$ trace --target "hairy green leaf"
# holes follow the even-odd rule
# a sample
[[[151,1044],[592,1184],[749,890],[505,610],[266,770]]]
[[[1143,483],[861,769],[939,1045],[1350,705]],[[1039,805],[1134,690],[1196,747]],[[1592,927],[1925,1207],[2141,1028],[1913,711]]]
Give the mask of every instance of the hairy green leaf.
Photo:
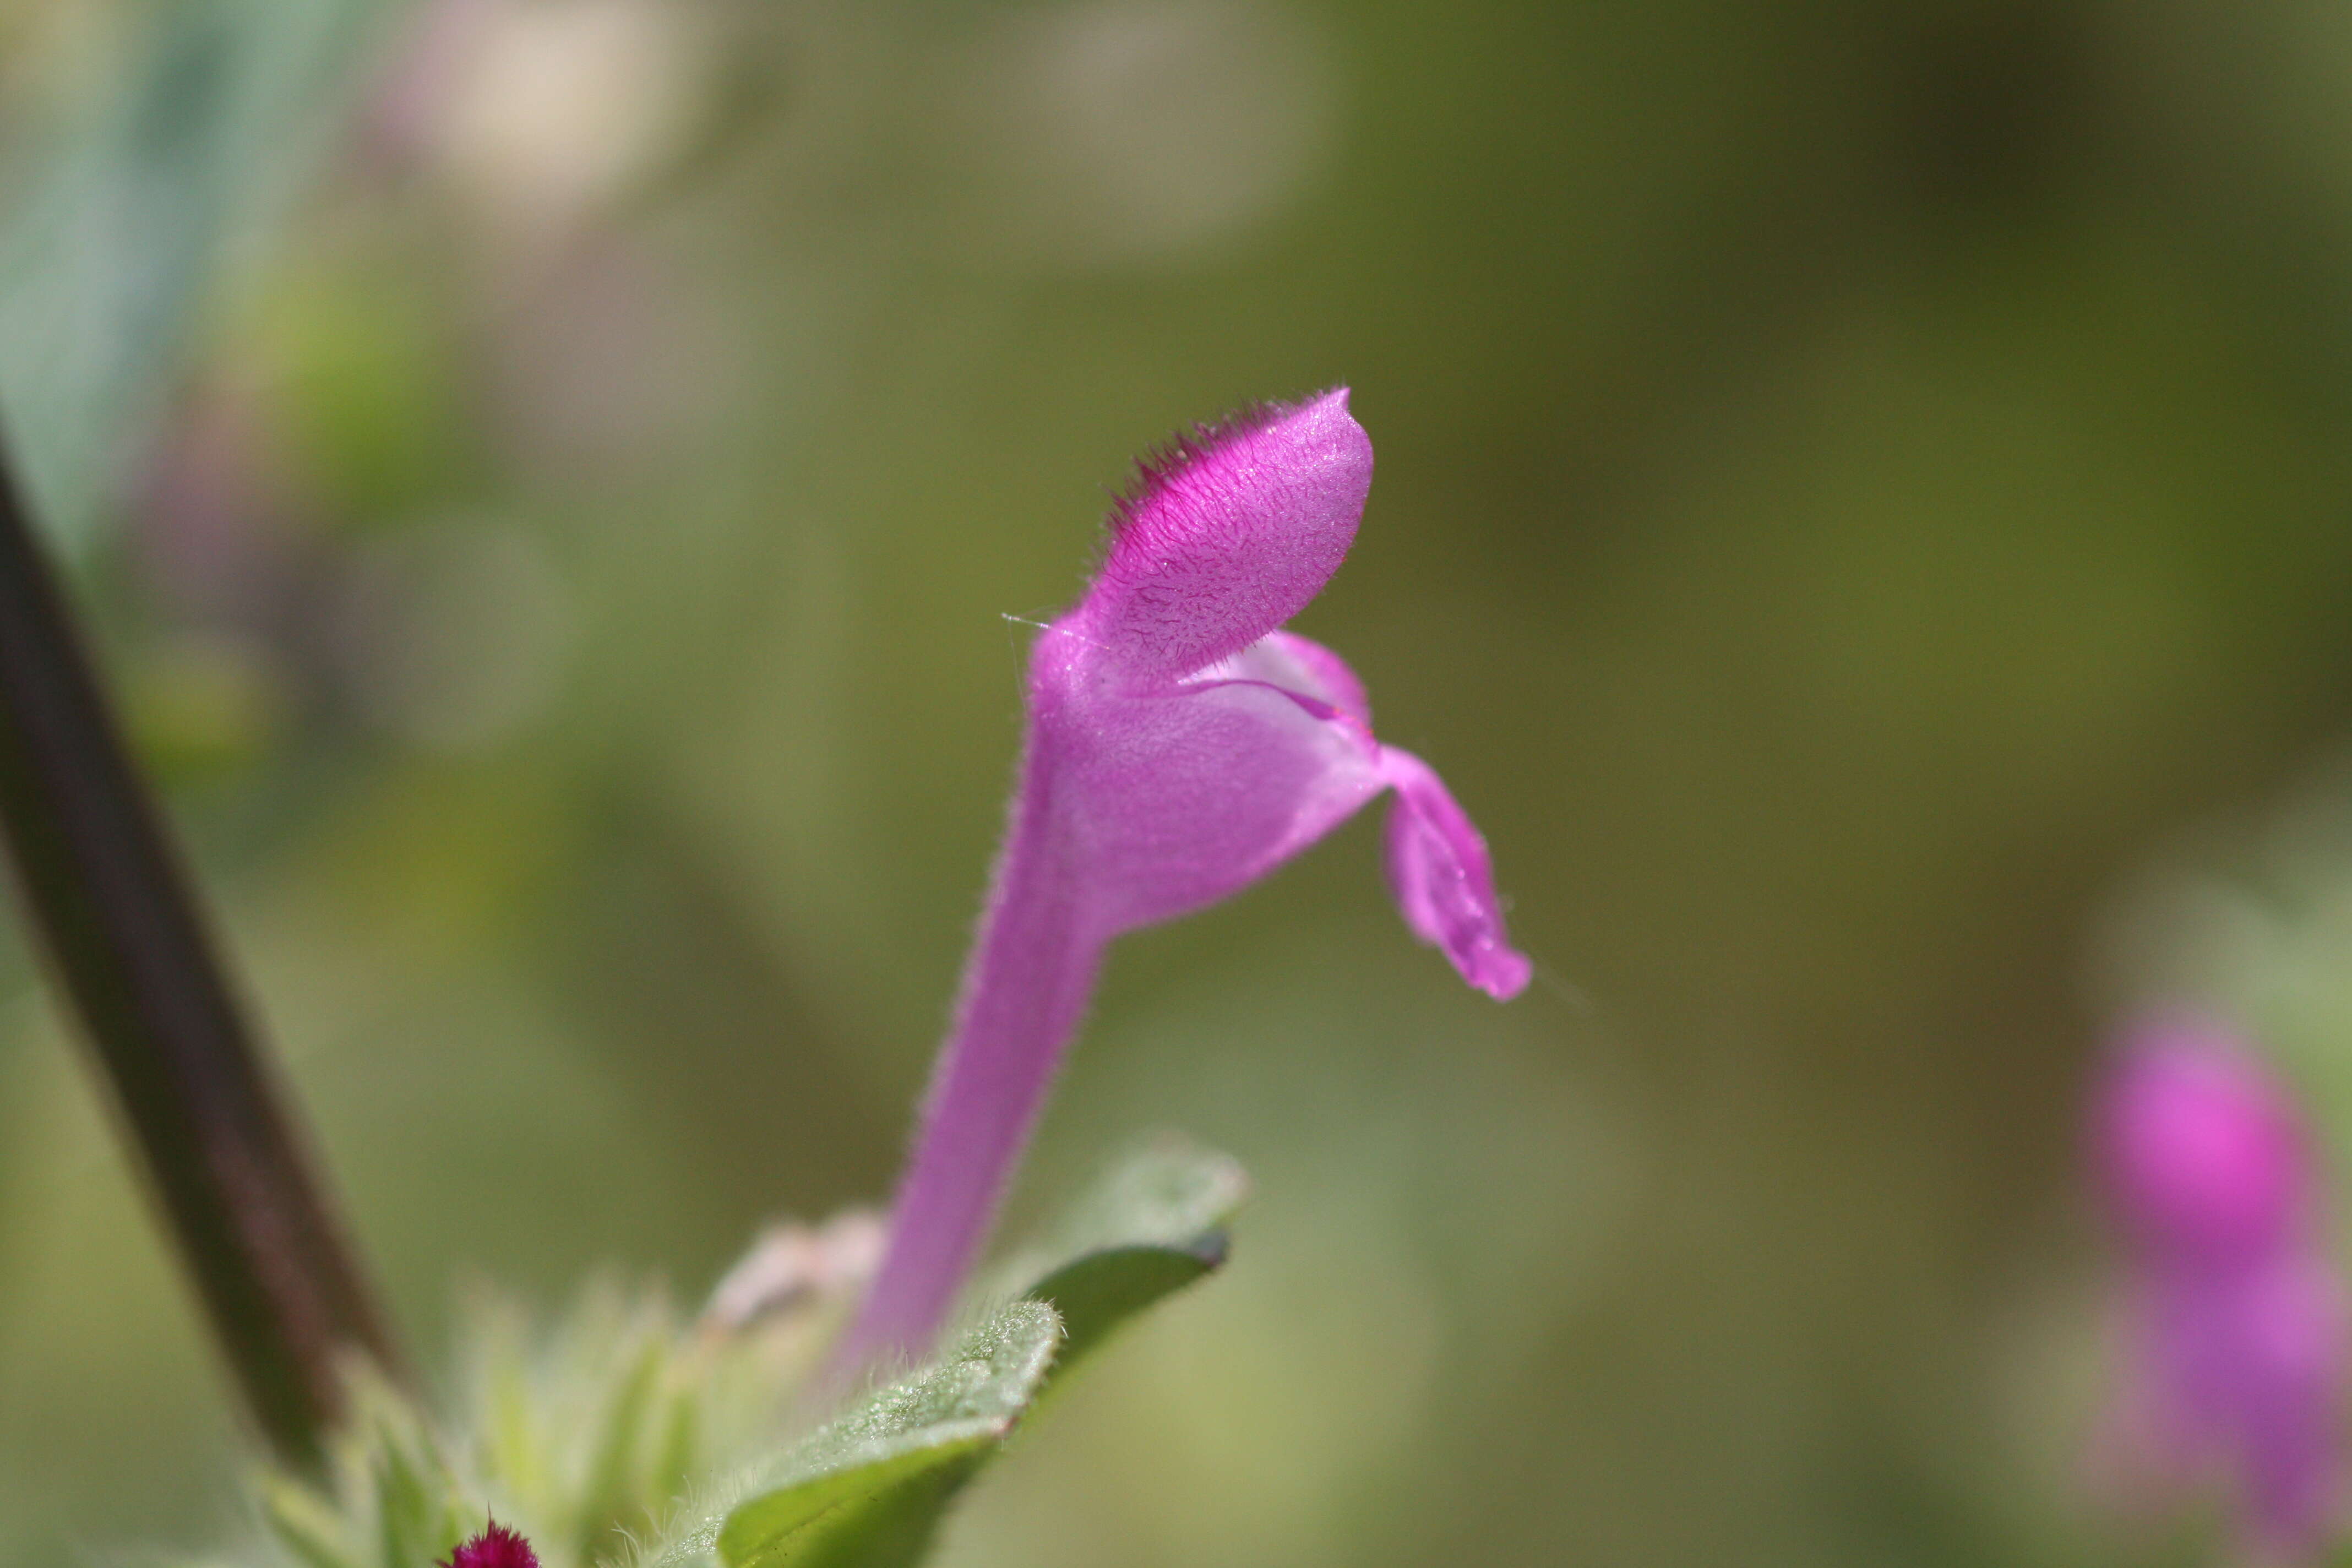
[[[1019,1418],[1054,1380],[1134,1314],[1220,1266],[1227,1249],[1223,1225],[1247,1191],[1240,1167],[1228,1157],[1171,1139],[1156,1142],[1124,1159],[1037,1245],[997,1274],[998,1294],[1019,1297],[973,1329],[943,1360],[872,1398],[729,1492],[729,1502],[705,1502],[646,1565],[654,1568],[905,1568],[921,1559],[955,1495],[997,1454]]]
[[[1057,1375],[1096,1348],[1125,1321],[1223,1265],[1229,1247],[1224,1224],[1247,1194],[1247,1180],[1240,1165],[1230,1157],[1170,1136],[1147,1144],[1120,1162],[1039,1246],[1020,1256],[1003,1273],[1019,1281],[1023,1297],[1053,1304],[1064,1320],[1066,1334],[1055,1369]]]
[[[694,1568],[716,1563],[726,1568],[895,1568],[919,1561],[952,1497],[997,1448],[1033,1398],[1062,1337],[1060,1320],[1049,1306],[1015,1302],[967,1333],[949,1354],[906,1380],[871,1394],[847,1414],[684,1511],[667,1543],[647,1556],[645,1568]]]
[[[765,1568],[854,1561],[886,1568],[918,1559],[949,1501],[1013,1427],[1045,1374],[1063,1332],[1057,1314],[1039,1302],[1016,1303],[968,1333],[950,1354],[905,1383],[882,1391],[784,1457],[776,1479],[730,1511],[715,1542],[726,1568]]]

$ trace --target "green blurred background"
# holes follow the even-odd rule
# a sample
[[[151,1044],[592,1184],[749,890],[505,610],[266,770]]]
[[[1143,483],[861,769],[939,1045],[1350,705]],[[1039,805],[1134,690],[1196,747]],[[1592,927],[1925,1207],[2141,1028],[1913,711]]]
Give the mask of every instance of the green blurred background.
[[[2352,1086],[2352,1000],[2310,999],[2352,963],[2338,751],[2352,710],[2352,11],[2312,0],[1874,4],[866,0],[11,0],[0,9],[0,395],[117,683],[405,1329],[431,1350],[470,1280],[550,1301],[606,1266],[702,1290],[763,1219],[882,1196],[952,989],[1010,773],[1024,640],[1082,582],[1108,488],[1146,444],[1242,401],[1349,383],[1380,465],[1356,555],[1302,623],[1366,677],[1388,736],[1433,760],[1486,830],[1539,984],[1505,1008],[1466,991],[1388,909],[1368,819],[1229,907],[1124,942],[1023,1185],[1028,1213],[1139,1130],[1173,1125],[1239,1153],[1260,1184],[1229,1274],[1133,1333],[972,1498],[944,1553],[956,1567],[2170,1563],[2180,1541],[2102,1512],[2084,1482],[2107,1267],[2074,1164],[2080,1083],[2120,1010],[2167,987],[2231,991],[2254,948],[2302,975],[2304,1072]],[[230,1399],[76,1055],[13,931],[0,963],[0,1563],[49,1566],[210,1540],[235,1521]],[[2182,944],[2173,865],[2201,858],[2305,886],[2268,938],[2202,901]]]

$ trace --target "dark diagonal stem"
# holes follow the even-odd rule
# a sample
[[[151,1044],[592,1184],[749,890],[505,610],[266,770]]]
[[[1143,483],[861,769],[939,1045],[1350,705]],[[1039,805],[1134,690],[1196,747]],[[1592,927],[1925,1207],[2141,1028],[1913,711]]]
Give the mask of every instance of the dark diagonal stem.
[[[0,450],[0,817],[27,906],[55,973],[79,1015],[149,1181],[255,1418],[283,1459],[309,1465],[342,1407],[342,1363],[354,1354],[393,1366],[392,1343],[309,1162],[273,1070],[242,1019],[155,806],[134,773],[61,594],[30,526],[15,476]]]

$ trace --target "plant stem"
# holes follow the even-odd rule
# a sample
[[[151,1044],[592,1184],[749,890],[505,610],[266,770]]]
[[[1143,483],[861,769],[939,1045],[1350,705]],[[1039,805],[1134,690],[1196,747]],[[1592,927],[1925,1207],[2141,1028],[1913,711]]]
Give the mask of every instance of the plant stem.
[[[1093,989],[1108,938],[1087,914],[1056,832],[1054,769],[1034,748],[1024,763],[1019,802],[962,985],[955,1023],[940,1056],[894,1209],[884,1260],[856,1317],[836,1347],[826,1384],[835,1391],[875,1364],[929,1353],[989,1235],[1000,1205]]]
[[[25,898],[55,973],[78,1013],[147,1177],[255,1419],[281,1459],[310,1466],[343,1406],[344,1361],[355,1354],[396,1370],[392,1342],[310,1163],[271,1065],[243,1022],[159,815],[132,768],[58,584],[34,535],[15,476],[0,450],[0,816]]]

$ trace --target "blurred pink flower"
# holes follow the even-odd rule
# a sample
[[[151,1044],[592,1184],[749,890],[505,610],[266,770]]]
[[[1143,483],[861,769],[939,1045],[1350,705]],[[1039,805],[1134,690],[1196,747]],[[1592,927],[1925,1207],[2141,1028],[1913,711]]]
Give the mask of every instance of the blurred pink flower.
[[[2139,1027],[2110,1068],[2095,1111],[2094,1152],[2112,1210],[2128,1247],[2133,1273],[2120,1436],[2155,1478],[2170,1485],[2218,1470],[2234,1484],[2250,1547],[2271,1561],[2303,1561],[2334,1542],[2346,1502],[2342,1420],[2348,1352],[2345,1289],[2320,1234],[2322,1175],[2295,1108],[2283,1087],[2230,1034],[2207,1023],[2172,1018]]]
[[[1364,689],[1336,653],[1279,628],[1321,591],[1351,544],[1371,479],[1371,447],[1339,389],[1297,405],[1264,405],[1195,434],[1144,464],[1133,493],[1117,505],[1107,557],[1085,596],[1037,639],[1027,676],[1027,732],[1009,828],[951,1031],[935,1073],[879,1275],[839,1353],[844,1369],[929,1346],[980,1247],[1112,937],[1199,909],[1244,888],[1319,838],[1386,788],[1398,794],[1387,837],[1390,880],[1407,923],[1479,989],[1506,1000],[1528,983],[1529,961],[1509,945],[1484,841],[1431,768],[1373,737]]]

